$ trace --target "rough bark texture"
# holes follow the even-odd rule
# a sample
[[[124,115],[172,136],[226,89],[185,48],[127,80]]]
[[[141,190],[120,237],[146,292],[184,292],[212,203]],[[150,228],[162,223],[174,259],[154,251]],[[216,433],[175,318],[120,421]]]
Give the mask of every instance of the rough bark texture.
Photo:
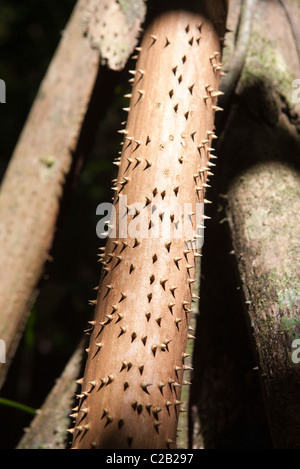
[[[242,129],[236,129],[249,145],[244,145],[240,155],[246,164],[244,169],[234,179],[228,193],[228,211],[234,247],[247,305],[247,312],[258,360],[261,380],[273,443],[276,448],[299,448],[300,409],[300,367],[291,360],[293,340],[300,335],[299,317],[300,313],[300,223],[299,160],[300,144],[299,131],[300,127],[299,108],[291,99],[293,80],[299,72],[299,63],[291,27],[279,5],[275,11],[264,1],[256,13],[259,20],[254,25],[250,51],[238,91],[245,104],[242,121],[251,138],[251,144]],[[299,25],[300,11],[295,2],[289,2],[295,25]],[[224,136],[224,149],[225,157],[231,146],[229,136]],[[253,106],[253,95],[256,91],[258,98]],[[237,126],[234,116],[229,125]],[[258,55],[258,45],[265,46]],[[280,36],[285,35],[285,41],[280,40]],[[231,138],[232,145],[238,140]]]
[[[100,60],[99,48],[93,47],[89,29],[87,32],[87,20],[98,4],[90,0],[80,0],[76,6],[43,82],[11,159],[1,187],[0,200],[0,338],[6,342],[6,365],[0,364],[0,388],[3,383],[10,363],[20,339],[28,314],[37,294],[37,284],[43,271],[44,265],[49,258],[66,177],[70,171],[73,159],[98,73]],[[141,8],[138,15],[136,11],[136,2],[127,2],[121,7],[116,7],[117,1],[109,0],[101,5],[111,12],[118,12],[101,19],[105,22],[105,31],[115,32],[114,28],[118,28],[118,45],[111,53],[110,65],[114,68],[117,62],[119,70],[133,50],[139,33],[139,27],[145,13],[145,8]],[[101,35],[105,33],[101,29],[93,30],[93,41],[101,41]],[[107,53],[100,48],[102,59],[107,59]],[[121,20],[123,27],[119,27]]]
[[[7,344],[7,363],[0,368],[0,384],[2,385],[10,362],[17,346],[32,303],[35,297],[34,292],[45,263],[48,258],[53,237],[65,178],[70,169],[72,161],[72,154],[75,150],[81,127],[98,72],[99,57],[97,50],[92,50],[88,41],[84,39],[81,21],[82,10],[88,1],[80,1],[75,9],[53,60],[44,80],[17,145],[1,186],[0,201],[0,318],[0,336]]]
[[[193,390],[192,403],[198,411],[204,447],[258,447],[299,448],[299,411],[300,367],[291,360],[293,338],[299,337],[299,267],[300,263],[299,226],[299,106],[292,102],[292,82],[299,73],[298,58],[291,27],[279,2],[259,2],[254,19],[250,45],[244,69],[230,107],[225,109],[225,125],[217,150],[221,157],[217,168],[213,199],[217,203],[213,215],[220,224],[212,229],[212,238],[234,255],[235,265],[223,256],[224,266],[217,262],[215,271],[203,263],[204,284],[211,284],[201,290],[201,314],[197,336],[204,339],[194,358],[197,387]],[[299,28],[299,2],[289,2],[295,24]],[[212,302],[210,311],[206,304],[209,289],[226,301]],[[205,244],[204,258],[213,256],[213,247]],[[236,18],[235,14],[241,2],[233,0],[233,15],[229,13],[229,19]],[[226,59],[232,55],[230,50],[225,53],[225,68],[231,65]],[[247,325],[252,347],[252,354],[245,331]],[[215,280],[223,273],[225,277],[222,283]],[[229,231],[230,236],[225,243],[220,236],[228,236]],[[233,290],[243,292],[239,299]],[[218,327],[226,319],[226,327]],[[229,45],[235,32],[226,41]],[[267,412],[268,422],[264,416],[264,408]],[[257,391],[260,382],[262,394]],[[234,276],[236,266],[239,277]],[[268,436],[268,430],[271,434],[272,442]]]
[[[85,27],[85,33],[91,43],[92,47],[99,50],[101,57],[101,62],[107,64],[110,69],[115,70],[120,70],[124,68],[129,57],[137,43],[138,34],[146,12],[145,4],[143,0],[106,0],[102,1],[96,0],[90,0],[84,12],[83,19]]]
[[[230,190],[228,212],[232,229],[234,250],[238,258],[239,269],[241,274],[249,318],[257,352],[261,379],[265,395],[265,400],[270,422],[270,427],[275,446],[279,448],[299,448],[300,398],[300,366],[292,361],[293,340],[300,337],[300,214],[300,174],[286,165],[271,162],[260,165],[256,165],[240,176]]]
[[[144,214],[150,220],[151,211],[158,214],[152,224],[147,225],[147,237],[131,235],[109,238],[103,257],[103,271],[99,289],[85,373],[83,377],[77,416],[73,431],[73,448],[174,448],[176,444],[176,430],[181,404],[181,388],[184,383],[185,355],[195,273],[196,250],[186,244],[187,238],[175,236],[179,220],[175,209],[185,203],[192,204],[192,213],[197,202],[205,202],[206,183],[211,175],[212,160],[211,149],[214,138],[214,115],[217,110],[220,52],[219,37],[210,21],[202,15],[181,11],[173,11],[156,18],[144,35],[134,77],[122,155],[115,162],[120,166],[115,188],[114,202],[118,218],[121,196],[127,195],[127,206],[140,202],[139,212],[130,213],[129,220],[141,221]],[[164,216],[170,218],[172,231],[169,237],[151,238],[154,229],[162,225],[163,217],[158,207],[163,201],[170,210],[170,217],[164,207]],[[196,233],[195,216],[190,214],[190,224]],[[225,10],[218,19],[224,28]]]

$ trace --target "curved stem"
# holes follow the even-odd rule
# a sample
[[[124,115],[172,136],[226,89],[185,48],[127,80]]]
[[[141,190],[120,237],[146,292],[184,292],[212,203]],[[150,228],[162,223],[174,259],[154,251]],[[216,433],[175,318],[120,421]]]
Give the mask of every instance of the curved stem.
[[[35,409],[31,407],[17,402],[9,399],[4,398],[0,398],[0,405],[2,405],[10,407],[15,408],[28,413],[32,415],[34,415],[36,414],[36,410]]]

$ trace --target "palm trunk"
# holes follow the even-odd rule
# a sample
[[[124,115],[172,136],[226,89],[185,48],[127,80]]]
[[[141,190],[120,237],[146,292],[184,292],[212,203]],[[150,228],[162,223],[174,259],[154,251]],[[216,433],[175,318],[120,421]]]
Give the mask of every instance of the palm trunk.
[[[219,77],[221,72],[219,37],[212,23],[203,15],[183,11],[172,11],[164,14],[155,19],[144,35],[136,68],[133,74],[133,86],[129,107],[129,114],[121,157],[115,161],[120,166],[115,188],[114,205],[116,209],[117,234],[109,238],[102,258],[103,268],[98,294],[85,373],[82,382],[75,425],[73,429],[73,448],[175,448],[178,417],[181,410],[181,389],[186,383],[184,379],[187,340],[192,337],[189,333],[189,323],[195,276],[195,259],[199,254],[195,237],[197,204],[206,203],[205,192],[213,164],[214,118],[217,107]],[[190,204],[188,219],[193,232],[190,244],[184,234],[178,235],[182,218],[178,213],[178,208],[184,209],[184,204]],[[126,211],[122,211],[122,199],[125,195],[127,207],[139,202],[139,207],[129,215],[128,236],[120,233],[119,213],[123,221]],[[163,222],[170,221],[172,233],[166,237],[152,237],[156,230],[161,228]],[[137,234],[130,231],[134,223],[146,221],[146,232]],[[202,212],[197,224],[203,223]],[[224,25],[224,14],[218,18]]]

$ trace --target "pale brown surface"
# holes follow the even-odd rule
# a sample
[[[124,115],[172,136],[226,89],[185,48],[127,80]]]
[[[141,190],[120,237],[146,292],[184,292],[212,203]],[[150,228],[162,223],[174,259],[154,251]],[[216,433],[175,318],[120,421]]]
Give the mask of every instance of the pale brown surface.
[[[154,225],[148,229],[148,239],[140,238],[137,246],[134,238],[109,240],[104,255],[104,271],[101,279],[95,318],[74,432],[73,448],[174,448],[183,379],[184,355],[188,333],[189,312],[191,305],[195,262],[193,250],[185,251],[185,239],[150,238]],[[137,202],[146,205],[138,216],[148,212],[147,196],[152,203],[166,202],[172,212],[177,204],[204,202],[205,187],[211,167],[207,167],[210,156],[209,147],[213,146],[214,109],[217,99],[212,93],[218,89],[220,70],[215,68],[220,57],[214,53],[220,50],[219,39],[210,22],[198,15],[185,12],[175,12],[158,17],[145,33],[136,69],[130,108],[116,189],[115,206],[119,209],[118,196],[127,194],[128,205]],[[207,92],[206,85],[212,86]],[[172,286],[176,287],[172,294]]]
[[[35,297],[35,290],[48,257],[53,237],[66,175],[69,171],[77,141],[98,71],[99,59],[98,52],[91,49],[89,42],[84,37],[81,23],[82,11],[88,0],[82,0],[78,4],[66,29],[54,58],[39,91],[38,95],[16,147],[1,187],[0,198],[0,338],[6,342],[7,350],[7,364],[0,364],[0,385],[2,385],[10,363],[20,339],[30,309]]]

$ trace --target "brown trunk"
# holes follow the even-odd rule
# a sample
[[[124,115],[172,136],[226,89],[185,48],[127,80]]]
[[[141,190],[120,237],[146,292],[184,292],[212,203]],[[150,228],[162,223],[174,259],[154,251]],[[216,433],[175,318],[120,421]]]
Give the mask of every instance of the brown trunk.
[[[1,187],[0,204],[0,338],[6,342],[7,353],[6,364],[0,364],[0,386],[3,384],[9,365],[19,341],[29,312],[36,295],[34,293],[45,263],[48,259],[56,224],[65,178],[71,167],[72,159],[98,71],[99,55],[97,51],[92,49],[88,40],[84,38],[84,32],[81,23],[83,13],[88,0],[82,0],[76,6],[51,65],[43,82],[13,155]]]
[[[195,270],[195,257],[199,254],[193,241],[187,245],[187,237],[178,236],[181,218],[176,211],[179,206],[184,211],[184,204],[191,204],[188,212],[195,212],[197,203],[205,203],[205,191],[213,163],[211,151],[214,139],[214,113],[218,110],[217,101],[220,70],[220,44],[219,37],[211,22],[203,15],[175,10],[158,17],[145,32],[135,72],[127,125],[123,132],[125,136],[121,158],[116,161],[119,166],[119,174],[116,182],[114,203],[118,222],[122,196],[127,196],[127,206],[140,202],[139,212],[133,211],[128,219],[142,222],[144,214],[147,220],[146,236],[118,234],[108,240],[103,257],[103,271],[99,289],[85,373],[79,398],[78,413],[73,433],[73,448],[175,448],[178,416],[181,409],[181,389],[184,384],[185,358]],[[162,226],[162,220],[171,222],[171,235],[164,238],[160,235],[156,238],[152,237],[155,230]],[[197,229],[195,215],[190,213],[188,219],[195,235]],[[149,224],[151,211],[157,217]],[[224,28],[224,15],[218,18]],[[160,206],[166,203],[164,217]]]
[[[296,46],[292,32],[292,25],[288,22],[279,2],[275,5],[265,2],[257,2],[257,21],[253,22],[253,29],[246,62],[237,91],[238,97],[234,102],[218,150],[222,156],[222,164],[218,165],[220,192],[227,195],[225,203],[234,251],[243,290],[247,322],[258,368],[256,372],[259,376],[269,423],[269,428],[275,448],[299,448],[300,434],[300,368],[297,362],[297,341],[300,337],[300,276],[300,204],[299,163],[300,141],[299,135],[300,123],[300,106],[293,97],[293,80],[299,75],[299,65]],[[290,8],[295,26],[299,25],[300,11],[298,3],[287,2]]]

